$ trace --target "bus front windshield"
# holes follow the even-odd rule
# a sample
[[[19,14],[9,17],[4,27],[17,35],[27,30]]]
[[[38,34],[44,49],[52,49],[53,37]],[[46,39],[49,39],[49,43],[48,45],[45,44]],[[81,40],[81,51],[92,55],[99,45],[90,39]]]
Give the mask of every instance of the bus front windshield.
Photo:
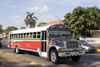
[[[56,31],[52,30],[54,31],[49,31],[49,38],[70,38],[70,32],[68,31]]]

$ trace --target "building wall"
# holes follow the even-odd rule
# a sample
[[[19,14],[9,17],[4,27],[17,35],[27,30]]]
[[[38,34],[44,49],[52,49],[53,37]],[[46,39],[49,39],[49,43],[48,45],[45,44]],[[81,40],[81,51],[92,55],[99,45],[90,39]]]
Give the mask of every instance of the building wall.
[[[94,34],[93,34],[92,38],[88,38],[80,37],[80,40],[84,40],[88,42],[89,43],[100,43],[100,30],[95,30]]]
[[[93,35],[93,38],[100,38],[100,31],[95,31]]]

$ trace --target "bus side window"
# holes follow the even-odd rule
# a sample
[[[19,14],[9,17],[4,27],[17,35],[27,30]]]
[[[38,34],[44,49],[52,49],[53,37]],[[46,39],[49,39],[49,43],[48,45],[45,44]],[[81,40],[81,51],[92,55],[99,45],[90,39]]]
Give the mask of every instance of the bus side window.
[[[21,38],[23,38],[23,34],[21,34]]]
[[[19,34],[17,34],[17,39],[19,36]]]
[[[23,33],[23,38],[25,38],[25,33]]]
[[[26,38],[29,38],[29,33],[27,33]]]
[[[12,33],[12,37],[13,39],[13,35]]]
[[[12,39],[12,35],[11,33],[11,37]]]
[[[36,38],[36,32],[34,32],[33,37],[34,38]]]
[[[38,32],[37,33],[37,38],[40,38],[40,34],[42,33]]]
[[[33,38],[32,33],[30,33],[30,38]]]
[[[20,34],[17,34],[17,38],[20,38]]]

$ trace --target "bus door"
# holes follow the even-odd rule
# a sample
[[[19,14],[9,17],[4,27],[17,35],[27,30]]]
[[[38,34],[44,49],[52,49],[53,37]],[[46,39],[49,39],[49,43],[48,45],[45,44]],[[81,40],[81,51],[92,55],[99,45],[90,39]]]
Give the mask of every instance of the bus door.
[[[46,48],[47,40],[47,35],[46,31],[42,31],[41,42],[41,56],[46,58],[47,56]]]

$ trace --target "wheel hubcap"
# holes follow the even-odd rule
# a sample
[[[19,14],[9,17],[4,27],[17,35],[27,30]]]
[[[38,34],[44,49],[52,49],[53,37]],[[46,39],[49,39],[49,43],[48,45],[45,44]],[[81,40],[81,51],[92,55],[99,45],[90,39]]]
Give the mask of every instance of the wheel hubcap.
[[[16,47],[16,53],[18,53],[18,47]]]
[[[52,53],[51,57],[52,61],[55,61],[56,58],[55,53]]]

